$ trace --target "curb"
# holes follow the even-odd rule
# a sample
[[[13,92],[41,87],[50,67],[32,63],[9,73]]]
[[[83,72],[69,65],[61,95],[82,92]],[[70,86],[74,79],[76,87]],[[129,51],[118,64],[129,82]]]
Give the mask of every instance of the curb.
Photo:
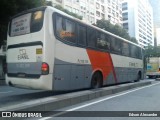
[[[68,94],[52,96],[52,97],[43,98],[31,101],[20,104],[10,106],[6,107],[0,108],[0,111],[51,111],[55,110],[69,106],[77,104],[83,102],[91,100],[96,98],[121,92],[127,90],[151,84],[151,81],[139,81],[141,82],[134,83],[122,84],[114,86],[101,88],[100,89],[90,90],[81,91],[77,92],[69,93]]]
[[[5,80],[0,80],[0,86],[2,86],[6,85]]]
[[[160,78],[157,78],[154,80],[159,81],[160,81]]]

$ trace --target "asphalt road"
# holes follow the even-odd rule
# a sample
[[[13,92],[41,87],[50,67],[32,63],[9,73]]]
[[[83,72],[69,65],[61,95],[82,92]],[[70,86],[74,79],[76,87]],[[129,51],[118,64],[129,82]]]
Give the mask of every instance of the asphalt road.
[[[26,101],[30,101],[35,100],[41,98],[43,98],[51,96],[58,95],[66,93],[69,93],[67,92],[57,92],[40,90],[36,90],[24,89],[18,88],[7,86],[0,86],[0,108],[16,104],[22,103]],[[69,92],[73,92],[75,91],[71,91]]]
[[[31,101],[36,99],[43,98],[59,94],[63,94],[65,92],[56,92],[48,91],[40,90],[36,90],[24,89],[18,88],[7,86],[0,86],[0,108],[8,106],[15,104],[23,103],[23,102],[27,101]]]
[[[159,120],[160,118],[160,117],[121,117],[124,113],[122,112],[121,113],[120,115],[116,115],[119,117],[114,116],[112,113],[111,117],[107,117],[105,115],[109,113],[109,111],[115,111],[115,115],[119,112],[116,111],[156,111],[160,111],[160,82],[156,82],[156,80],[152,85],[134,89],[126,91],[116,94],[109,96],[108,96],[101,98],[95,99],[91,101],[86,102],[72,106],[61,109],[58,111],[64,111],[62,112],[57,113],[59,114],[48,116],[47,118],[43,118],[39,120],[54,120],[52,119],[59,120],[105,120]],[[71,113],[71,117],[65,117],[68,113]],[[78,112],[67,112],[65,111],[80,111]],[[78,117],[72,117],[77,114],[78,114]],[[97,114],[102,113],[103,111],[103,113],[101,116]],[[158,112],[158,115],[160,116],[160,112]],[[55,117],[57,116],[64,116],[62,117]],[[142,112],[138,112],[139,115]],[[83,115],[86,115],[86,117],[83,117]],[[104,115],[106,117],[102,117],[100,117]],[[88,112],[91,111],[93,112]],[[96,112],[99,111],[101,112]],[[88,115],[85,114],[87,113]],[[94,116],[96,117],[91,117]]]

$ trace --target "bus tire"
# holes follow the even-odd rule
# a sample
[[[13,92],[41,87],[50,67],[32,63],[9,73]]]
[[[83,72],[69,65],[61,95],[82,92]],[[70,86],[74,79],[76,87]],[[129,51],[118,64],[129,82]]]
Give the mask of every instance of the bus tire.
[[[158,76],[154,75],[153,74],[152,79],[156,79],[157,77]]]
[[[152,79],[152,76],[148,75],[148,78],[151,79]]]
[[[91,89],[94,89],[102,87],[103,83],[103,78],[101,73],[99,72],[97,72],[93,74],[91,81]]]

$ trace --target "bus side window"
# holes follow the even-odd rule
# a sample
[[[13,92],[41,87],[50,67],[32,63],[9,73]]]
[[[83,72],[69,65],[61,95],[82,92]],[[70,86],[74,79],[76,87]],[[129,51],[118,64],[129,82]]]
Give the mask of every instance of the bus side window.
[[[139,50],[137,46],[131,45],[131,57],[138,58],[139,58]]]
[[[88,28],[87,30],[87,34],[88,40],[87,38],[88,42],[88,46],[94,48],[96,48],[96,31],[94,29],[90,28]]]
[[[114,37],[111,37],[111,50],[112,52],[117,54],[121,54],[121,40],[118,39]]]
[[[122,45],[122,55],[129,56],[129,44],[125,42],[123,42]]]
[[[137,47],[138,51],[138,59],[142,59],[142,52],[141,48]]]
[[[67,19],[66,19],[65,23],[66,21],[66,31],[65,29],[64,33],[62,33],[65,40],[67,40],[67,41],[72,43],[76,43],[76,36],[75,23]]]
[[[105,34],[98,32],[97,33],[97,47],[104,50],[109,50],[110,46],[109,40],[107,38]]]
[[[86,46],[86,38],[87,36],[86,27],[81,25],[78,25],[78,44],[84,46]]]
[[[62,38],[61,34],[60,34],[62,30],[63,32],[63,28],[62,24],[63,26],[63,21],[62,17],[58,16],[57,14],[56,17],[56,33],[58,37]]]
[[[62,17],[57,15],[56,18],[56,33],[58,37],[62,39],[72,43],[76,43],[76,35],[75,30],[76,32],[75,27],[75,23],[67,19],[63,19]]]

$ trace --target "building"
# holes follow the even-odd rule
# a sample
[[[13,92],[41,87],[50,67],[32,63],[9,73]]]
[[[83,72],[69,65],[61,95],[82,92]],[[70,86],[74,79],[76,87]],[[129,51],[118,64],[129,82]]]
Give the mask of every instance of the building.
[[[106,19],[105,17],[106,20],[111,20],[109,21],[113,24],[119,24],[121,27],[122,23],[122,7],[121,0],[105,0],[106,12],[105,11],[106,15]]]
[[[160,47],[160,11],[159,13],[160,9],[160,0],[149,0],[150,3],[153,9],[153,16],[154,30],[155,42],[155,46],[159,45]]]
[[[112,24],[116,24],[122,25],[122,15],[121,4],[120,0],[52,0],[53,6],[57,5],[61,5],[64,8],[83,17],[83,21],[88,23],[92,24],[96,23],[97,20],[106,19],[106,20],[110,20]]]
[[[123,28],[126,29],[131,37],[135,37],[140,45],[144,47],[150,45],[154,45],[154,41],[153,24],[153,11],[151,6],[148,0],[122,0],[122,10],[123,24]]]

